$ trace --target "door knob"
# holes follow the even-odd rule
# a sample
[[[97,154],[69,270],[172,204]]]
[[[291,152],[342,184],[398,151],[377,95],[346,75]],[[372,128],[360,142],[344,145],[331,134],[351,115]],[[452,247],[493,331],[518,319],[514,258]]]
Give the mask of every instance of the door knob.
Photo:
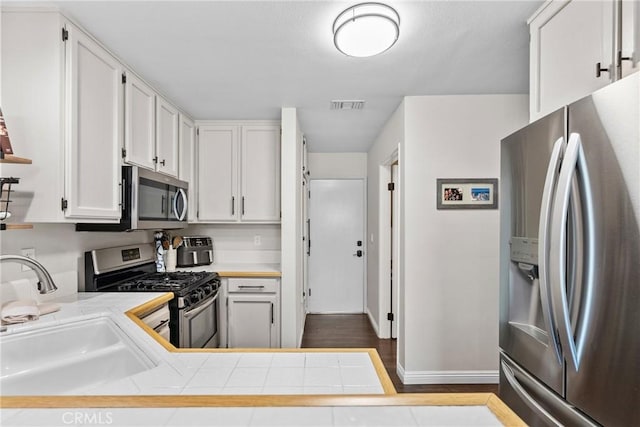
[[[363,251],[361,250],[357,250],[356,253],[353,254],[353,256],[362,257],[363,255]]]

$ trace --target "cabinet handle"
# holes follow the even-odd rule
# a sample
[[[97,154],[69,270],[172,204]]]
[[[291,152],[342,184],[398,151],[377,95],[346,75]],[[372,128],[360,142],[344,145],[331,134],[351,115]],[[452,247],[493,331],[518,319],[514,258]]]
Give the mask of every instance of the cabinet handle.
[[[618,59],[617,64],[619,68],[622,64],[622,61],[632,61],[633,58],[631,56],[623,57],[622,55],[622,51],[618,51],[617,58]]]
[[[271,303],[271,324],[274,324],[274,305],[275,304]]]
[[[618,51],[617,53],[616,70],[616,79],[621,79],[622,77],[622,62],[625,61],[632,61],[634,57],[628,56],[622,56],[622,51]]]
[[[152,160],[154,164],[157,164],[158,162],[158,158],[156,155]]]
[[[231,205],[231,214],[232,216],[235,215],[235,198],[236,197],[232,196]]]
[[[263,289],[266,287],[263,285],[239,285],[238,288],[243,289]]]
[[[610,69],[608,68],[602,68],[602,65],[599,61],[596,65],[596,77],[599,78],[601,77],[601,73],[604,72],[610,73]]]
[[[245,198],[246,197],[242,196],[242,213],[243,217],[245,213]]]
[[[165,159],[164,159],[159,163],[163,166],[165,166]]]

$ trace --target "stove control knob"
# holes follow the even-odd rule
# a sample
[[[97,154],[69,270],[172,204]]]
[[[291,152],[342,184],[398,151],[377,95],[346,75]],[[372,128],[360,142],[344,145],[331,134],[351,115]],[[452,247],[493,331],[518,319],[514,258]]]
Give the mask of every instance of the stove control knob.
[[[194,304],[201,300],[202,296],[201,295],[201,291],[199,290],[194,290],[189,294],[189,298],[191,301]]]

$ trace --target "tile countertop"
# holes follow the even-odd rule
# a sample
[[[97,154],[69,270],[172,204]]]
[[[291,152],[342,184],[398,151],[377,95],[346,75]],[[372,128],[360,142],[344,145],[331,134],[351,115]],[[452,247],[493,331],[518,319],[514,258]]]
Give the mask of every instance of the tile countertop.
[[[83,425],[87,424],[132,425],[316,425],[321,426],[376,425],[405,426],[450,425],[524,425],[520,419],[493,394],[396,394],[377,353],[372,349],[176,349],[144,326],[133,314],[170,300],[172,293],[80,293],[56,300],[63,308],[58,312],[43,316],[39,320],[20,325],[9,325],[4,337],[19,331],[51,326],[93,317],[108,316],[158,364],[154,368],[107,384],[96,385],[58,396],[0,396],[0,425]]]
[[[343,352],[320,350],[281,349],[269,352],[253,349],[177,349],[139,321],[135,314],[147,312],[172,298],[172,293],[128,293],[81,293],[52,301],[61,305],[61,311],[42,316],[39,320],[22,324],[8,325],[5,336],[27,329],[31,330],[94,317],[107,316],[117,324],[153,362],[154,367],[116,381],[68,391],[61,394],[72,395],[177,395],[344,394],[383,394],[387,392],[395,392],[377,354],[368,348]]]

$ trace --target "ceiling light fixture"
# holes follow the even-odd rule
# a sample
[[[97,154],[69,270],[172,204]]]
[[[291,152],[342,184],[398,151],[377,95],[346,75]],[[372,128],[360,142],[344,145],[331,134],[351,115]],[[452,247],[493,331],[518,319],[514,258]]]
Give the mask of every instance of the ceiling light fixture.
[[[400,17],[396,11],[388,5],[370,2],[355,5],[343,11],[335,20],[333,26],[334,43],[337,49],[346,55],[354,57],[367,57],[379,54],[389,49],[397,41],[399,34]]]

